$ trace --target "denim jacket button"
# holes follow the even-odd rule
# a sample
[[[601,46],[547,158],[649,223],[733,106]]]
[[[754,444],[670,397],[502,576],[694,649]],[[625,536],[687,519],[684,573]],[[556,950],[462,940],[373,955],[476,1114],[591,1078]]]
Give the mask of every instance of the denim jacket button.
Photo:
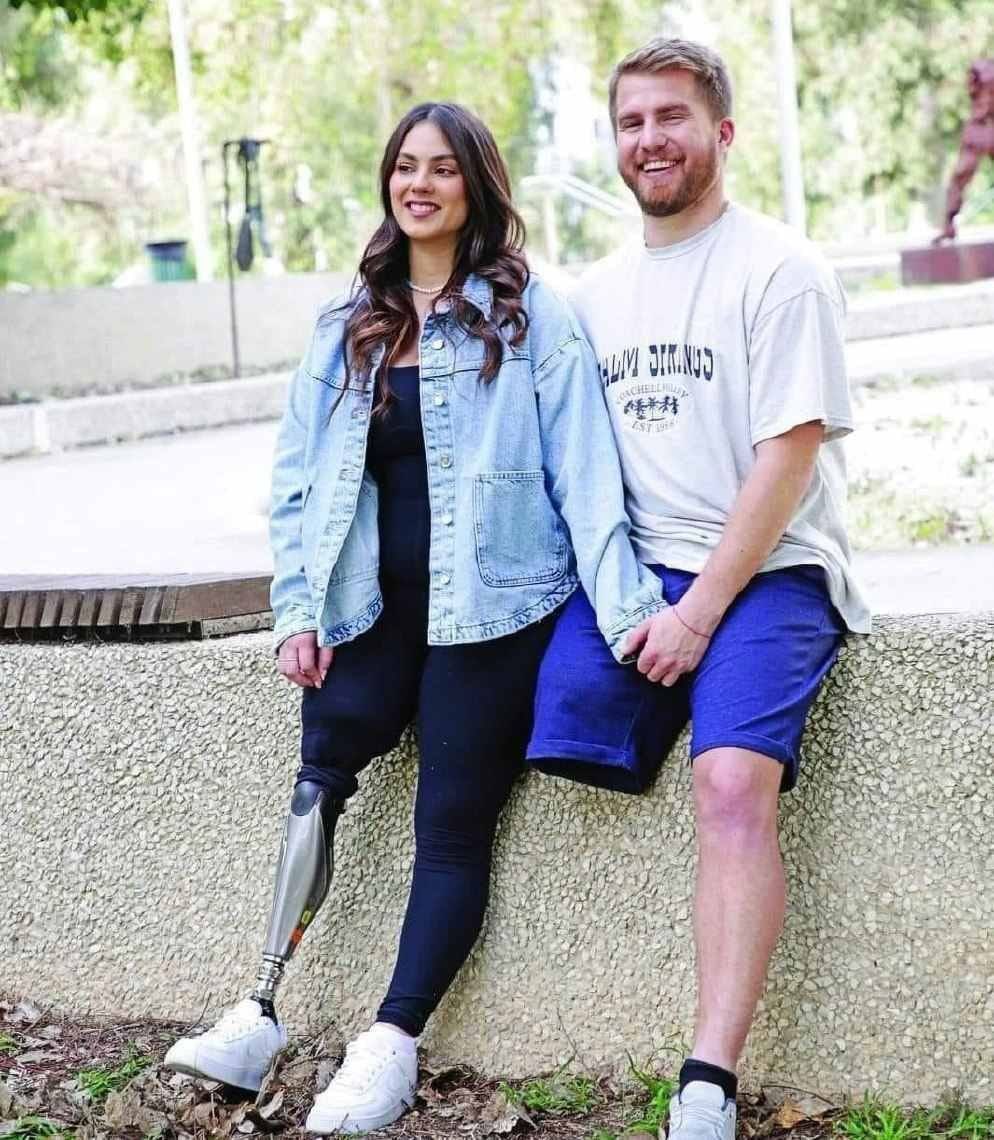
[[[451,466],[452,462],[451,456],[447,454],[440,455],[439,463],[442,468],[448,468]]]
[[[442,516],[441,520],[444,526],[451,526],[454,520],[452,514],[447,513]]]
[[[432,349],[436,350],[440,350],[444,348],[445,343],[442,338],[435,338],[431,343]]]
[[[439,579],[442,585],[448,585],[451,581],[451,575],[448,573],[442,573]]]
[[[442,394],[435,394],[434,400],[434,404],[439,407],[443,406],[446,402],[446,397]]]

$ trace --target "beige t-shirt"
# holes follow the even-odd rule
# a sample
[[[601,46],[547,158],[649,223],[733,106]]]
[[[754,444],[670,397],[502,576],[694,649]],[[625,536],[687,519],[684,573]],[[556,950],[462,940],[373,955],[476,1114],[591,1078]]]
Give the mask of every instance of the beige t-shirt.
[[[640,238],[597,264],[582,277],[570,299],[596,353],[622,462],[635,546],[641,561],[699,573],[719,539],[739,491],[755,462],[755,444],[817,419],[826,429],[812,481],[785,533],[761,570],[815,563],[825,568],[831,599],[852,631],[869,632],[871,615],[851,572],[851,554],[845,530],[846,472],[841,439],[853,426],[843,347],[844,294],[834,272],[813,245],[785,225],[743,207],[731,204],[711,226],[679,244],[648,250]]]

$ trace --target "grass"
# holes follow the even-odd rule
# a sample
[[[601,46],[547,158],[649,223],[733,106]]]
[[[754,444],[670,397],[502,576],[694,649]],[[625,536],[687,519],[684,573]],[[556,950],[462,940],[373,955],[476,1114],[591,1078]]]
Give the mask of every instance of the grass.
[[[868,1096],[861,1102],[846,1109],[833,1124],[833,1135],[840,1140],[994,1140],[994,1107],[985,1109],[973,1109],[960,1105],[946,1105],[930,1110],[922,1108],[904,1109]]]
[[[655,1133],[668,1119],[670,1100],[676,1088],[677,1083],[674,1079],[656,1074],[646,1068],[640,1068],[630,1057],[629,1062],[631,1074],[644,1089],[648,1095],[648,1100],[640,1109],[642,1115],[637,1119],[628,1122],[625,1130],[629,1132],[640,1131]]]
[[[0,1054],[12,1054],[18,1052],[19,1047],[15,1039],[6,1033],[0,1031]]]
[[[595,1081],[586,1077],[569,1074],[561,1069],[551,1077],[534,1079],[514,1085],[502,1081],[498,1087],[500,1092],[510,1101],[520,1105],[530,1112],[544,1113],[550,1115],[585,1115],[592,1111],[601,1100]]]
[[[4,1133],[4,1140],[48,1140],[48,1138],[58,1138],[69,1137],[71,1133],[66,1132],[63,1128],[54,1122],[42,1117],[30,1116],[18,1118],[14,1123],[12,1130]]]
[[[119,1090],[154,1062],[152,1057],[130,1050],[123,1061],[117,1068],[99,1067],[81,1070],[76,1076],[77,1082],[93,1104],[101,1104],[111,1092]]]
[[[640,1066],[629,1056],[629,1071],[639,1089],[637,1103],[624,1111],[621,1131],[599,1128],[590,1135],[589,1140],[623,1140],[632,1134],[643,1133],[655,1136],[668,1120],[670,1100],[676,1089],[676,1080],[653,1071],[647,1066]]]

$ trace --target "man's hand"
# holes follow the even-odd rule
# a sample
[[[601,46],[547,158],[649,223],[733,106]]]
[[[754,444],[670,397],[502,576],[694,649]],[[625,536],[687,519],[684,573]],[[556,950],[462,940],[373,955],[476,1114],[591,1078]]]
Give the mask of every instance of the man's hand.
[[[629,634],[622,648],[624,653],[629,654],[639,651],[637,669],[652,682],[659,682],[668,687],[674,685],[681,675],[691,672],[697,667],[708,645],[708,638],[693,632],[681,622],[675,611],[671,605],[644,621]]]
[[[277,669],[291,683],[304,687],[315,687],[320,689],[333,660],[333,649],[329,647],[317,647],[317,636],[315,631],[306,631],[290,637],[280,645],[277,657]]]

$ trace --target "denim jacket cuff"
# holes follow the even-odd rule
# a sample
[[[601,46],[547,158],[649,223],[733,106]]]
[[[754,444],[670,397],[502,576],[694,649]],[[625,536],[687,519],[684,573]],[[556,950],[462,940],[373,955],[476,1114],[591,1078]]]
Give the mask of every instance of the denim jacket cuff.
[[[661,599],[653,599],[630,611],[606,633],[606,639],[613,655],[619,664],[629,664],[637,660],[637,654],[624,654],[620,648],[626,636],[645,619],[652,616],[667,607],[668,603]]]
[[[293,610],[279,618],[273,630],[273,653],[277,654],[281,646],[287,639],[299,633],[317,630],[317,625],[313,615],[301,610]]]

